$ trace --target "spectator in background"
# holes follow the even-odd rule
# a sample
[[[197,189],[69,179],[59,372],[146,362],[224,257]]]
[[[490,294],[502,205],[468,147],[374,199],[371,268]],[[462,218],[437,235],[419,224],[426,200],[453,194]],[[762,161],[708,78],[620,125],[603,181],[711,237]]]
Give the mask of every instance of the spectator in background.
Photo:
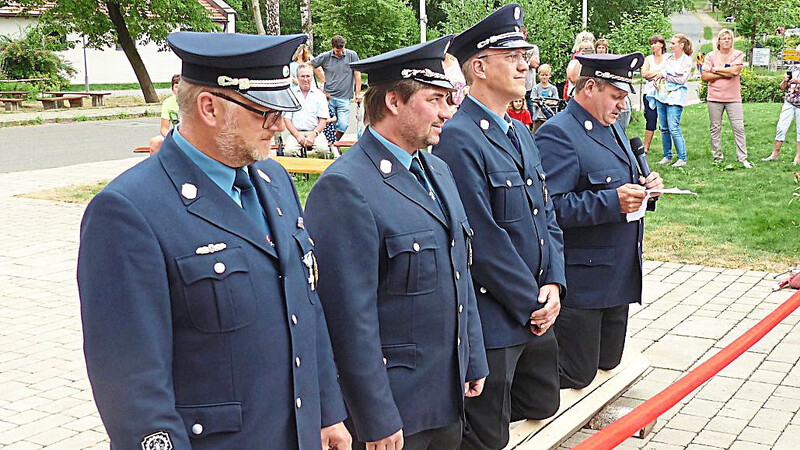
[[[595,53],[598,54],[604,54],[609,53],[609,45],[607,40],[603,38],[599,39],[595,42]]]
[[[171,80],[171,89],[174,94],[163,101],[162,106],[160,128],[160,134],[150,139],[149,144],[150,154],[154,154],[159,150],[164,139],[172,128],[178,125],[180,118],[180,114],[177,99],[177,95],[178,85],[181,79],[180,74],[175,74]]]
[[[443,62],[444,73],[455,89],[455,90],[451,92],[451,98],[453,105],[457,108],[461,103],[469,91],[469,88],[456,58],[452,55],[447,53]]]
[[[580,76],[581,66],[580,62],[573,57],[567,67],[566,76],[567,74],[566,93],[565,98],[571,97],[574,86]],[[584,55],[593,54],[595,53],[593,41],[585,40],[579,44],[577,54]]]
[[[692,43],[684,34],[676,34],[671,38],[670,45],[671,53],[666,54],[661,71],[653,80],[656,87],[655,95],[650,97],[651,107],[655,104],[657,111],[662,136],[663,158],[657,163],[663,165],[672,163],[672,149],[673,143],[677,153],[677,159],[672,166],[677,167],[685,166],[687,162],[687,155],[685,141],[680,125],[683,108],[688,90],[686,83],[692,71],[693,62],[691,58],[692,50]]]
[[[667,46],[663,36],[659,35],[654,35],[649,38],[649,43],[651,47],[652,54],[646,57],[641,71],[642,77],[646,79],[647,81],[643,89],[643,93],[645,97],[644,106],[644,114],[646,123],[645,128],[645,135],[644,143],[645,153],[649,152],[650,146],[656,129],[658,117],[655,106],[651,106],[651,102],[649,98],[654,97],[656,89],[654,81],[660,74],[664,61],[664,54]]]
[[[531,113],[526,107],[525,98],[521,98],[512,101],[509,106],[507,110],[507,114],[513,119],[518,120],[530,128],[533,122],[532,123]]]
[[[536,83],[536,78],[537,70],[540,64],[540,54],[538,46],[534,45],[533,46],[530,51],[530,57],[528,61],[528,71],[526,72],[525,83],[525,88],[526,92],[525,97],[526,106],[529,113],[533,111],[532,95],[532,91]],[[523,39],[528,40],[527,28],[523,25],[519,28],[523,35]]]
[[[586,48],[585,42],[590,42],[592,49],[591,53],[594,53],[594,35],[588,31],[582,31],[576,35],[575,41],[572,49],[573,55],[567,69],[567,78],[564,89],[564,98],[569,100],[575,81],[576,83],[580,70],[580,65],[575,58],[576,55],[585,54]],[[577,67],[577,71],[575,71],[575,67]]]
[[[356,103],[361,103],[361,76],[360,72],[351,68],[349,64],[359,60],[357,53],[345,47],[346,42],[343,36],[335,35],[331,41],[332,49],[319,55],[310,62],[316,70],[317,76],[324,84],[323,90],[330,95],[330,104],[336,112],[337,121],[335,125],[337,140],[340,140],[348,128],[351,99],[355,98]]]
[[[740,74],[743,67],[744,53],[733,48],[734,35],[731,30],[725,28],[719,31],[717,39],[716,50],[711,52],[706,56],[702,65],[702,80],[708,83],[707,103],[710,122],[710,148],[715,162],[722,162],[724,157],[721,147],[721,128],[723,111],[727,111],[728,116],[734,136],[736,145],[737,160],[747,169],[754,167],[747,159],[746,141],[741,93]]]
[[[301,156],[304,151],[314,151],[320,156],[328,152],[327,142],[322,132],[329,117],[329,106],[325,95],[314,86],[313,79],[313,70],[308,64],[301,64],[297,70],[299,85],[290,88],[299,102],[301,110],[288,113],[285,117],[285,123],[288,133],[285,146],[285,155],[292,156]]]
[[[301,44],[295,52],[292,58],[292,62],[290,64],[290,71],[292,78],[292,86],[296,86],[299,84],[298,81],[297,69],[301,64],[305,64],[309,62],[312,56],[311,52],[307,44]],[[314,81],[316,87],[316,80],[311,80]]]
[[[776,130],[775,145],[774,149],[771,155],[761,160],[763,161],[773,161],[778,160],[778,156],[793,118],[796,118],[797,139],[797,151],[793,161],[793,165],[800,165],[800,64],[795,64],[791,69],[787,70],[780,85],[781,90],[786,90],[785,100],[782,108]],[[796,50],[800,54],[800,45],[798,45]]]
[[[540,65],[538,73],[540,81],[534,88],[533,96],[538,98],[547,99],[558,100],[559,98],[557,88],[549,82],[552,74],[552,68],[548,63]],[[534,111],[534,116],[533,131],[535,134],[536,131],[547,119],[542,108],[536,107]]]

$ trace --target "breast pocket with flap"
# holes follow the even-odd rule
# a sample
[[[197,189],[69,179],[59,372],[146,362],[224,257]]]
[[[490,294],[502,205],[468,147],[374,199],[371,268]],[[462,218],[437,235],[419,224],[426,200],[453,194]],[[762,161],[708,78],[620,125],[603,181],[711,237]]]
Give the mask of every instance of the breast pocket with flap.
[[[189,314],[194,325],[203,332],[216,333],[232,331],[250,324],[257,316],[258,303],[251,277],[246,255],[242,247],[232,247],[218,252],[207,254],[194,254],[176,258],[176,263],[183,282],[183,291]]]
[[[524,189],[524,183],[522,177],[518,171],[499,171],[488,173],[491,188],[490,197],[493,216],[498,223],[509,222],[514,222],[522,219],[526,203]]]
[[[429,293],[434,291],[438,283],[438,268],[436,251],[439,247],[432,229],[387,236],[385,242],[388,258],[388,277],[387,284],[389,293],[396,295],[420,295]]]

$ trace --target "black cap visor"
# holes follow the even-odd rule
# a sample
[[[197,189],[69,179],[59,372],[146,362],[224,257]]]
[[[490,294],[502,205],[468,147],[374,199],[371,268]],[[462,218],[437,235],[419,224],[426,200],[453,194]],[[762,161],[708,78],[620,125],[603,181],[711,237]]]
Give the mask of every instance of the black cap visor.
[[[636,94],[635,88],[634,88],[632,84],[625,82],[619,81],[615,81],[605,80],[607,81],[612,85],[618,88],[626,91],[631,94]]]
[[[246,91],[234,90],[239,94],[257,104],[276,111],[291,112],[295,112],[300,110],[301,106],[291,89],[271,90],[255,90],[251,89]]]
[[[512,49],[521,48],[530,49],[535,46],[522,39],[513,39],[503,42],[499,42],[488,46],[485,48],[498,49]]]

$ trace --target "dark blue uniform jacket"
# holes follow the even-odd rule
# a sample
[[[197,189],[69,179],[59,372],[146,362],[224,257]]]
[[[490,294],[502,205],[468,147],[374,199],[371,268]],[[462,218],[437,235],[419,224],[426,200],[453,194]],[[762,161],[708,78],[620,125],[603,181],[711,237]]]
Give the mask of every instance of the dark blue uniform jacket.
[[[526,343],[531,333],[528,325],[531,312],[544,306],[537,302],[539,286],[554,283],[562,287],[562,296],[566,285],[562,253],[562,234],[557,224],[552,202],[544,191],[550,180],[543,168],[532,135],[520,121],[513,121],[523,151],[521,155],[491,116],[469,97],[464,100],[453,118],[445,123],[440,143],[433,148],[433,154],[446,161],[454,174],[460,195],[475,233],[473,274],[486,348],[502,348]]]
[[[473,288],[469,272],[470,226],[458,196],[451,173],[444,162],[424,152],[420,152],[428,176],[446,211],[445,215],[409,171],[369,132],[365,132],[358,143],[324,173],[311,191],[306,207],[309,229],[317,242],[320,271],[320,297],[324,305],[345,401],[355,429],[355,438],[363,442],[378,440],[402,429],[406,435],[451,424],[461,418],[463,407],[463,382],[487,376],[488,369]]]
[[[603,126],[573,99],[566,109],[546,122],[536,133],[536,142],[540,149],[559,223],[564,233],[567,284],[571,289],[563,304],[570,307],[590,309],[611,307],[641,301],[641,246],[644,229],[643,219],[629,223],[620,211],[619,198],[615,188],[627,183],[638,183],[639,172],[626,135],[619,125],[612,124],[622,142],[620,146],[610,127]]]
[[[170,134],[158,154],[130,169],[108,185],[89,205],[82,222],[78,274],[87,366],[97,406],[115,450],[141,450],[141,440],[159,431],[167,433],[175,449],[320,449],[320,428],[344,420],[345,414],[322,307],[307,281],[308,272],[301,258],[314,249],[307,231],[297,225],[303,213],[289,176],[279,164],[270,160],[249,168],[259,173],[253,180],[268,217],[274,248],[267,241],[246,213],[177,147]]]

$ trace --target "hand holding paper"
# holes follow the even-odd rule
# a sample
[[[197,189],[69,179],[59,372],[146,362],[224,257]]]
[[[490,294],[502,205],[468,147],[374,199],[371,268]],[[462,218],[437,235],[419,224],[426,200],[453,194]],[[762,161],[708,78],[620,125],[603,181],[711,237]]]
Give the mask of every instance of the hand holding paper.
[[[637,211],[627,213],[626,218],[627,222],[630,222],[641,219],[645,215],[648,199],[654,194],[664,194],[687,195],[692,195],[696,197],[699,195],[689,190],[680,189],[677,187],[666,189],[649,189],[645,191],[646,193],[645,199],[642,203]]]

